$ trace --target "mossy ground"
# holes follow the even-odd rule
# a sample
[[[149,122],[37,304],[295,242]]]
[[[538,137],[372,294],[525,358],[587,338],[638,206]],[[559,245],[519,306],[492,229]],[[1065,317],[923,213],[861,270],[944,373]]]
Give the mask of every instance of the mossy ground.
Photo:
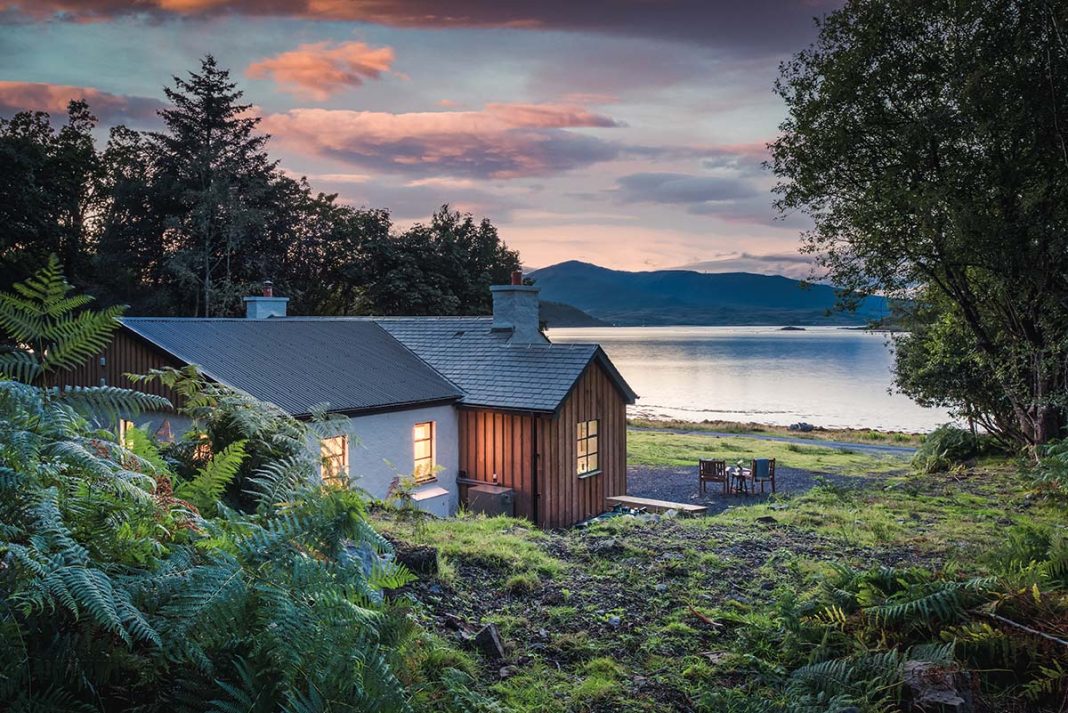
[[[1014,532],[1031,527],[1063,526],[1063,511],[1030,498],[1018,464],[1002,461],[938,476],[884,476],[868,487],[841,489],[828,485],[797,496],[737,507],[717,516],[687,520],[613,519],[587,529],[545,533],[516,520],[467,517],[438,521],[416,521],[381,512],[377,524],[392,537],[438,547],[446,566],[441,576],[425,576],[410,591],[424,624],[458,648],[461,641],[445,624],[448,613],[477,625],[496,622],[509,650],[506,662],[477,661],[480,687],[509,710],[530,712],[723,710],[724,694],[775,696],[758,682],[774,674],[783,653],[770,631],[776,626],[773,612],[804,598],[834,566],[918,565],[934,570],[951,567],[966,573],[986,573]],[[688,458],[689,440],[665,434],[641,434],[632,440],[632,459]],[[857,454],[813,454],[784,450],[782,458],[806,458],[805,464],[861,475],[889,465]]]

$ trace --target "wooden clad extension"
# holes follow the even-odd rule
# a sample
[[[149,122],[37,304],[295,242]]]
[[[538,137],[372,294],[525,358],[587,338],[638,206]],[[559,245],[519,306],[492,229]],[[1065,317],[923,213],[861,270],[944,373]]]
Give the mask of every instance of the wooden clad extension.
[[[607,497],[626,494],[626,400],[600,363],[592,361],[555,414],[546,414],[463,408],[460,417],[460,468],[469,479],[510,487],[516,490],[516,515],[530,519],[544,528],[566,527],[604,512]],[[578,476],[578,423],[598,420],[598,446],[599,470],[586,476]]]
[[[171,367],[179,368],[184,365],[153,345],[124,329],[119,329],[103,354],[95,356],[74,371],[58,373],[53,380],[57,386],[92,386],[105,385],[123,388],[135,388],[139,391],[165,397],[174,403],[174,393],[157,382],[134,384],[124,374],[146,374],[152,369]]]

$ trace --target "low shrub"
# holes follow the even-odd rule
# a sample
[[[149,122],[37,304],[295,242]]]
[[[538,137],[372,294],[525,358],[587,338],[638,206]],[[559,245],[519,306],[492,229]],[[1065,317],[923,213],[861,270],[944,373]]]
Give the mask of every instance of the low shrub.
[[[979,439],[968,430],[945,424],[932,431],[917,450],[912,460],[912,468],[925,474],[947,471],[955,465],[963,463],[979,454],[980,450]]]
[[[1068,500],[1068,438],[1040,446],[1037,452],[1039,460],[1033,474],[1037,489],[1041,494],[1063,500]]]

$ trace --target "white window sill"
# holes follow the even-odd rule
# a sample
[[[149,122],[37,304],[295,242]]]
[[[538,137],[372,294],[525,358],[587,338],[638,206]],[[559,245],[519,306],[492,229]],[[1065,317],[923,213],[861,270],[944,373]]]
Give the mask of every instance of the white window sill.
[[[430,486],[428,487],[423,487],[413,492],[411,498],[415,501],[422,501],[450,495],[448,490],[438,486]]]

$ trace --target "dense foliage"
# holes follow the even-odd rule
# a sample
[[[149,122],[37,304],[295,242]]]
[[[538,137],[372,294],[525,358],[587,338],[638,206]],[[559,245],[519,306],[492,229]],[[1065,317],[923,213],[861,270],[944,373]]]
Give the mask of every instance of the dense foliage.
[[[66,368],[61,359],[48,354],[78,354],[115,327],[113,314],[86,312],[53,263],[0,302],[0,322],[25,321],[27,313],[54,317],[51,346],[41,359],[16,344],[18,358],[0,363],[0,527],[0,708],[6,711],[334,711],[477,710],[483,702],[466,688],[470,676],[436,655],[434,643],[416,629],[403,604],[388,600],[384,591],[406,585],[413,577],[391,558],[392,547],[367,522],[368,501],[356,487],[321,487],[308,426],[250,398],[206,383],[191,373],[166,374],[186,399],[195,428],[177,444],[155,444],[146,432],[132,428],[119,440],[114,433],[115,415],[169,407],[162,398],[108,387],[63,391],[8,378]],[[232,509],[225,496],[236,483],[243,488],[245,512]]]
[[[877,292],[912,300],[926,323],[905,340],[898,372],[902,389],[929,402],[952,405],[964,415],[984,419],[1020,444],[1043,443],[1064,431],[1068,393],[1068,129],[1068,47],[1063,34],[1068,24],[1068,5],[1037,0],[851,0],[824,20],[817,43],[785,63],[777,87],[789,110],[780,137],[772,146],[774,167],[780,178],[780,208],[806,212],[815,222],[805,242],[834,280],[854,294]]]
[[[128,304],[138,314],[219,316],[240,313],[243,295],[258,293],[262,280],[271,279],[297,314],[447,314],[488,312],[488,285],[508,282],[510,273],[520,267],[518,254],[505,246],[492,223],[442,207],[429,220],[398,234],[387,210],[351,207],[287,175],[266,152],[268,136],[257,132],[258,120],[225,70],[209,55],[199,69],[165,89],[169,106],[161,112],[162,131],[142,132],[116,126],[102,151],[94,144],[95,119],[85,102],[71,102],[67,123],[57,130],[45,112],[22,112],[0,122],[0,215],[6,228],[0,236],[0,290],[24,278],[57,254],[76,285],[108,304]]]
[[[1037,490],[1040,494],[1045,495],[1063,502],[1068,502],[1068,438],[1046,444],[1038,450],[1039,459],[1034,474]]]
[[[926,474],[949,470],[951,467],[961,465],[981,452],[984,444],[977,434],[950,424],[945,424],[937,428],[925,437],[923,442],[917,449],[911,461],[912,467],[921,473]]]
[[[1058,631],[1068,618],[1068,546],[1063,535],[1045,529],[1021,530],[998,555],[998,574],[986,577],[960,578],[951,570],[934,573],[920,568],[879,567],[861,572],[841,565],[822,579],[819,588],[805,596],[780,596],[768,611],[757,614],[718,613],[721,621],[739,627],[740,648],[782,668],[763,671],[778,693],[775,701],[758,700],[737,690],[708,692],[704,708],[735,713],[766,711],[808,713],[934,709],[940,704],[971,711],[972,694],[980,691],[987,700],[1005,696],[1022,701],[1032,711],[1056,706],[1068,688],[1068,642],[1046,631]]]

